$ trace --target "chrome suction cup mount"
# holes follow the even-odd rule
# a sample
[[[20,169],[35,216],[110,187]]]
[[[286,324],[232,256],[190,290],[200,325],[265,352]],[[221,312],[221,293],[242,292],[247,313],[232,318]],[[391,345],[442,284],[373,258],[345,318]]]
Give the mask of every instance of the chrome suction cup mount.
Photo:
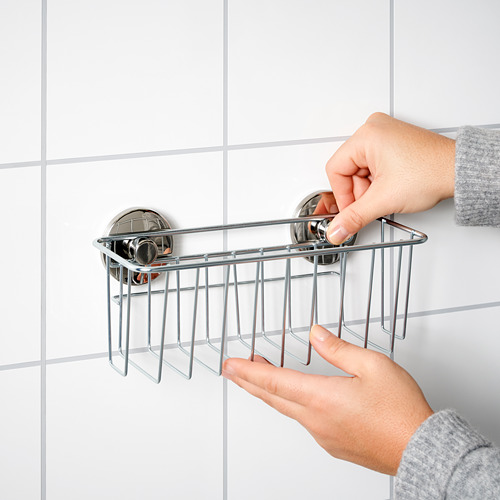
[[[293,244],[315,243],[319,243],[325,246],[336,246],[329,243],[326,238],[326,232],[329,224],[338,212],[333,213],[329,213],[330,208],[334,201],[333,193],[326,191],[317,191],[307,196],[300,202],[292,217],[301,217],[313,215],[323,215],[326,217],[319,221],[310,221],[297,223],[290,225],[291,237]],[[336,262],[340,259],[338,254],[319,255],[318,264],[323,265],[329,265]],[[356,242],[356,234],[343,244],[345,246],[351,246]],[[305,259],[314,263],[314,257],[309,256]]]
[[[160,256],[170,254],[173,250],[173,238],[169,236],[155,236],[154,232],[171,229],[169,222],[160,214],[154,210],[143,208],[131,208],[120,213],[109,223],[105,235],[110,236],[131,234],[131,237],[113,241],[111,249],[119,256],[142,265],[150,265]],[[139,285],[147,283],[147,276],[143,273],[132,273],[131,285]],[[110,273],[116,280],[120,280],[120,273],[118,268],[112,267]],[[146,233],[151,232],[151,236],[136,238],[134,233]],[[123,283],[128,284],[127,272],[123,276]],[[101,253],[103,264],[106,266],[106,259],[105,254]],[[150,273],[152,281],[160,274]]]

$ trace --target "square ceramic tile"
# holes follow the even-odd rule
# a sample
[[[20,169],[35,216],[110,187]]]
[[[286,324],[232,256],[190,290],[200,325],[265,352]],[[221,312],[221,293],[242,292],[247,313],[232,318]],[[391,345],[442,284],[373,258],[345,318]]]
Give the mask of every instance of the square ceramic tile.
[[[74,157],[219,145],[222,140],[222,2],[198,0],[163,2],[148,1],[140,3],[115,0],[106,2],[81,0],[67,1],[56,0],[50,2],[48,26],[48,158]]]
[[[243,500],[259,498],[263,500],[271,500],[277,498],[301,499],[306,498],[331,498],[334,491],[335,497],[350,500],[364,499],[371,500],[383,500],[389,497],[389,477],[334,458],[323,450],[315,441],[308,432],[295,421],[286,417],[229,382],[228,397],[228,498]],[[313,364],[315,371],[325,374],[339,374],[332,367],[314,355]]]
[[[0,497],[15,500],[40,500],[41,483],[40,478],[41,463],[40,459],[40,368],[24,368],[20,369],[0,371],[0,398],[2,402],[2,410],[0,414],[0,441],[2,445],[0,449]]]
[[[49,358],[107,351],[106,275],[99,251],[91,245],[93,240],[104,235],[106,226],[117,214],[130,207],[154,208],[164,215],[174,228],[187,228],[221,223],[223,215],[222,202],[222,155],[218,153],[185,155],[54,166],[48,166],[47,188],[47,354]],[[205,238],[193,238],[188,241],[181,236],[174,239],[174,252],[207,251],[222,247],[222,235],[217,235],[202,248]],[[112,281],[112,294],[118,294],[118,282]],[[146,318],[135,315],[136,321],[145,325]],[[161,323],[161,318],[155,314],[154,321]],[[185,285],[193,282],[180,281]]]
[[[398,118],[413,121],[428,128],[486,124],[500,122],[500,107],[496,87],[492,82],[499,81],[500,71],[496,50],[500,42],[500,34],[497,28],[497,21],[500,15],[500,3],[491,1],[471,2],[458,2],[451,0],[436,2],[429,0],[418,2],[404,0],[395,2],[395,111]]]
[[[3,272],[4,282],[0,295],[2,303],[2,327],[0,331],[0,364],[6,364],[37,360],[40,355],[40,169],[35,167],[0,169],[0,184],[2,191],[0,199],[1,228],[7,242],[18,242],[14,245],[6,243],[1,246],[0,257],[5,264]]]
[[[167,373],[161,385],[156,385],[137,372],[131,372],[127,378],[122,378],[112,370],[104,359],[52,365],[47,368],[47,498],[58,500],[68,499],[109,498],[159,500],[167,497],[188,500],[199,498],[218,500],[222,497],[222,380],[200,370],[191,381],[186,381],[172,372]]]
[[[421,311],[475,304],[500,301],[500,292],[498,285],[500,278],[500,267],[498,263],[498,250],[500,243],[500,234],[497,228],[477,227],[460,227],[455,224],[455,213],[453,200],[447,200],[428,211],[416,214],[397,215],[397,219],[402,223],[426,233],[429,238],[427,242],[415,248],[412,272],[412,280],[410,294],[410,311]]]
[[[344,135],[351,134],[373,111],[389,111],[389,3],[358,0],[349,2],[301,1],[291,2],[283,0],[270,2],[258,1],[232,0],[229,4],[229,104],[229,143],[246,143]]]
[[[0,83],[0,163],[31,161],[38,161],[40,157],[41,59],[41,3],[37,0],[4,0],[0,7],[0,65],[2,72]]]
[[[500,347],[500,338],[498,334],[498,326],[500,322],[500,307],[495,307],[438,315],[410,318],[409,322],[410,332],[407,338],[399,344],[395,354],[395,360],[403,366],[417,380],[434,411],[447,408],[454,408],[497,445],[500,445],[500,401],[497,396],[500,373],[497,354]]]

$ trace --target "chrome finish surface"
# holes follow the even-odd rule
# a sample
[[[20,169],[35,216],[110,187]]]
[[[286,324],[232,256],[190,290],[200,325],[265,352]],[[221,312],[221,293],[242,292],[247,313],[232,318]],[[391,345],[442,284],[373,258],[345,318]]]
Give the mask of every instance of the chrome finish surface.
[[[308,366],[311,361],[311,347],[307,333],[313,324],[320,322],[337,330],[338,335],[391,356],[397,341],[406,337],[408,307],[413,249],[427,240],[426,234],[382,217],[371,224],[380,225],[376,242],[362,243],[363,233],[348,245],[334,246],[325,241],[327,224],[336,216],[326,204],[332,199],[330,194],[306,204],[305,212],[324,212],[285,219],[181,229],[174,229],[156,212],[145,209],[135,209],[124,212],[114,220],[105,236],[92,242],[103,255],[106,272],[109,362],[118,373],[126,377],[130,364],[157,384],[161,381],[164,365],[188,380],[193,376],[195,362],[217,376],[221,374],[224,360],[234,355],[252,358],[260,354],[277,366],[283,366],[290,358]],[[234,232],[242,229],[246,235],[252,227],[255,233],[253,248],[205,251],[204,238],[212,244],[223,241],[223,234],[231,243]],[[306,241],[258,246],[263,234],[281,235],[283,226],[295,236],[302,231]],[[355,316],[346,306],[353,295],[363,304],[363,310]],[[391,248],[397,249],[396,269],[390,267]],[[177,248],[190,248],[191,252],[173,250],[174,235]],[[151,283],[159,275],[165,275],[164,282]],[[331,323],[321,321],[326,309]],[[144,285],[140,291],[131,291],[136,284]],[[320,263],[334,264],[320,271]],[[233,354],[235,346],[244,352]],[[372,306],[375,296],[380,307]],[[312,264],[303,262],[305,256]]]
[[[122,258],[140,266],[147,266],[151,264],[161,255],[167,255],[171,253],[173,248],[173,237],[168,235],[158,236],[150,233],[171,229],[170,225],[164,217],[154,210],[142,208],[133,208],[124,211],[117,215],[108,225],[106,232],[106,237],[122,236],[113,240],[108,247],[113,253]],[[147,284],[149,275],[151,280],[157,279],[158,273],[147,274],[138,272],[133,272],[131,278],[131,285]],[[110,275],[120,281],[119,269],[116,265],[116,261],[112,258],[111,265]],[[127,273],[123,278],[124,284],[128,284],[129,278]],[[102,252],[102,259],[106,268],[106,254]]]
[[[315,215],[325,217],[319,220],[297,223],[290,226],[291,239],[294,244],[315,243],[322,243],[330,247],[336,247],[328,242],[326,236],[327,229],[330,223],[338,212],[334,197],[332,192],[324,191],[317,191],[306,197],[301,201],[295,211],[294,216],[300,218]],[[318,265],[329,265],[339,261],[339,254],[321,255],[318,259]],[[342,245],[345,246],[350,246],[354,244],[357,235],[354,235]],[[312,263],[314,262],[314,256],[309,256],[305,259]]]

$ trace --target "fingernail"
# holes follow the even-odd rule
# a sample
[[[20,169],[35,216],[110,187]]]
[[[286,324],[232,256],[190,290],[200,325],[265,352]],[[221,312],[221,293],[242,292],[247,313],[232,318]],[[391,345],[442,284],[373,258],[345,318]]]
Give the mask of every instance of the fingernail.
[[[322,327],[318,326],[314,326],[311,331],[312,337],[316,340],[322,342],[324,342],[331,335],[330,332]]]
[[[350,235],[343,226],[335,226],[330,231],[330,227],[327,233],[327,237],[331,244],[339,245],[342,243],[351,236]]]
[[[338,207],[336,203],[334,203],[330,206],[329,213],[332,214],[337,214],[339,211]]]

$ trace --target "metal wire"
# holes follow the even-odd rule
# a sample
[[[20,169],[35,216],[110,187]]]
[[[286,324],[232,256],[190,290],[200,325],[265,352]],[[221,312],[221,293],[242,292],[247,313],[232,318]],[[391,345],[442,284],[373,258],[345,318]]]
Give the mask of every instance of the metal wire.
[[[381,217],[378,221],[380,225],[380,242],[336,247],[322,241],[219,252],[161,256],[147,267],[121,257],[112,250],[120,235],[95,240],[94,244],[105,256],[109,363],[120,375],[127,376],[130,364],[156,383],[161,382],[164,365],[188,380],[192,377],[196,363],[216,375],[221,375],[228,339],[231,349],[239,345],[252,361],[258,354],[277,366],[284,366],[289,359],[307,366],[312,362],[312,347],[309,340],[298,335],[319,322],[319,302],[330,310],[338,309],[338,321],[333,325],[339,337],[348,336],[363,347],[376,349],[389,355],[394,352],[395,341],[406,337],[413,247],[426,241],[425,234]],[[313,215],[308,217],[184,230],[156,231],[153,235],[182,235],[289,224],[319,219]],[[393,281],[394,296],[388,302],[386,296],[386,248],[397,248],[397,259]],[[364,268],[355,271],[368,277],[367,287],[363,292],[350,277],[350,257],[355,254],[366,254],[366,258],[356,260],[356,266],[365,261]],[[367,299],[361,318],[346,310],[351,296],[355,296],[358,303]],[[323,255],[340,254],[339,262],[320,272],[318,265]],[[312,260],[310,272],[293,273],[298,258],[307,256]],[[377,289],[380,290],[380,318],[372,317],[373,303]],[[283,265],[278,276],[270,276],[268,269],[272,261],[282,261]],[[387,240],[386,225],[405,238]],[[137,272],[143,289],[132,293],[131,285]],[[309,318],[299,325],[294,314],[302,310]],[[160,289],[151,283],[156,276],[166,276]],[[253,267],[253,277],[240,278],[240,271]],[[273,299],[279,301],[277,315],[269,309]],[[118,280],[114,294],[111,280],[112,268]],[[217,272],[210,273],[210,267],[223,270],[221,282]],[[271,327],[268,318],[275,319],[280,325]],[[131,352],[130,345],[132,337],[135,348]],[[381,288],[373,287],[378,278]],[[116,354],[123,360],[116,365]],[[385,327],[390,319],[390,328]]]

